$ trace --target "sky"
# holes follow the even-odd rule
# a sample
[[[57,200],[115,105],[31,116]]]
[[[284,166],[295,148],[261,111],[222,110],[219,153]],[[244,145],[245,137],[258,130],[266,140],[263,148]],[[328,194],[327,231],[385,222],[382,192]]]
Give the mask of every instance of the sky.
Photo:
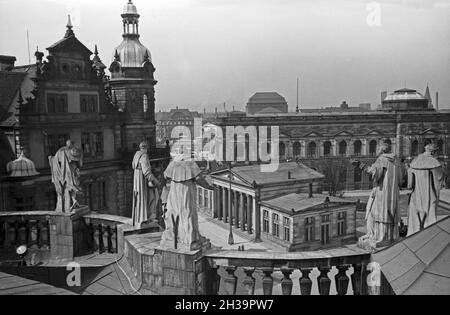
[[[213,111],[216,106],[222,111],[225,102],[227,109],[243,110],[249,98],[256,92],[275,91],[286,97],[291,111],[295,110],[297,99],[297,78],[299,78],[299,108],[317,108],[340,105],[345,100],[351,107],[363,103],[380,104],[380,92],[409,87],[424,93],[428,83],[433,97],[438,90],[440,108],[450,109],[450,0],[381,0],[377,1],[355,0],[133,0],[141,16],[140,25],[141,42],[150,50],[156,70],[155,76],[159,82],[156,88],[157,110],[167,110],[176,106],[202,111]],[[36,46],[42,51],[63,37],[68,13],[72,16],[76,37],[93,51],[94,45],[98,45],[100,56],[106,65],[111,65],[114,48],[122,42],[122,24],[120,15],[127,0],[0,0],[0,55],[16,55],[18,65],[28,63],[27,34],[28,29],[33,63]]]

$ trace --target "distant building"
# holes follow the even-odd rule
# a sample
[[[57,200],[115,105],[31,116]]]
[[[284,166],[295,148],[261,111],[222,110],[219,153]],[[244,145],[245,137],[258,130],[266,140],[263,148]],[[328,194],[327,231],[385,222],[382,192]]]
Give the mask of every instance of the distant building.
[[[350,243],[354,243],[356,239],[356,207],[355,202],[340,198],[312,194],[296,193],[283,196],[266,201],[261,201],[262,225],[262,237],[284,247],[289,251],[307,251],[340,246]]]
[[[415,90],[411,89],[400,89],[389,95],[383,100],[380,110],[387,111],[412,111],[416,110],[423,111],[427,110],[434,111],[431,101],[431,99],[428,87],[427,88],[427,98]]]
[[[288,105],[284,97],[276,92],[258,92],[253,95],[249,100],[246,107],[246,111],[247,115],[264,115],[275,114],[288,113]]]
[[[156,113],[156,139],[157,143],[161,144],[165,144],[167,140],[171,141],[176,140],[172,138],[172,132],[175,127],[180,126],[186,127],[189,129],[192,136],[194,135],[194,119],[202,117],[198,112],[185,109],[181,109],[178,107],[174,108],[176,109],[172,109],[168,112],[163,112],[161,111]]]
[[[261,165],[255,165],[235,167],[230,170],[226,169],[219,170],[211,173],[211,180],[214,191],[213,217],[226,223],[230,222],[230,217],[233,221],[234,227],[246,232],[257,240],[261,239],[262,225],[262,216],[261,207],[262,203],[277,198],[282,195],[313,192],[314,193],[320,193],[320,189],[324,176],[304,165],[293,162],[289,163],[281,164],[276,172],[266,173],[261,171]],[[231,195],[231,205],[229,202]]]
[[[371,104],[369,103],[360,104],[358,107],[350,107],[345,100],[339,107],[327,107],[319,109],[303,109],[305,108],[300,109],[301,114],[302,113],[336,113],[355,112],[367,112],[371,111]]]

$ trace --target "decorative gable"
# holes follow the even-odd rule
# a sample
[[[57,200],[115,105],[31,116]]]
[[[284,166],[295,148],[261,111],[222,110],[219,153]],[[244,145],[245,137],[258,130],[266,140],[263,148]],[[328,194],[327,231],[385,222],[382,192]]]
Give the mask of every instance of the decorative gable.
[[[304,137],[310,137],[312,138],[323,137],[323,135],[317,132],[313,131],[312,131],[308,133],[303,136]]]
[[[347,131],[341,131],[334,135],[334,137],[349,137],[353,136],[353,134]]]

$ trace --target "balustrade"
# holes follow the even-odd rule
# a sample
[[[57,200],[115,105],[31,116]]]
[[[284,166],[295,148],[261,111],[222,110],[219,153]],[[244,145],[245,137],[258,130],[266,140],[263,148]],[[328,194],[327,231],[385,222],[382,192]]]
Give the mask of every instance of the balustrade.
[[[290,295],[296,294],[307,295],[315,294],[326,295],[334,294],[341,295],[352,294],[356,295],[367,294],[367,286],[363,280],[368,274],[365,269],[370,260],[370,253],[356,248],[349,248],[312,252],[286,253],[248,252],[222,251],[205,255],[216,276],[208,280],[214,282],[207,286],[213,290],[210,294],[244,295],[271,295],[275,294]]]
[[[4,214],[0,214],[0,247],[4,249],[11,250],[18,246],[25,245],[31,249],[41,249],[46,250],[50,249],[50,239],[49,216],[45,214],[42,215],[34,214],[29,215],[26,213],[19,215],[15,213],[10,215]]]

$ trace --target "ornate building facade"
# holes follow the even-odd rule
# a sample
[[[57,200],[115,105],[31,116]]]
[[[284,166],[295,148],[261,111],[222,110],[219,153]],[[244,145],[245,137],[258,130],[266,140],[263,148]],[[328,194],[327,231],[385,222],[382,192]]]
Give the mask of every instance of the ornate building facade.
[[[428,107],[428,100],[419,93],[413,90],[398,90],[387,97],[380,110],[376,111],[344,112],[333,112],[295,113],[239,117],[227,117],[216,119],[214,123],[222,129],[225,136],[227,127],[243,127],[278,126],[280,131],[279,156],[281,162],[292,160],[299,160],[303,163],[327,175],[327,171],[338,172],[337,177],[340,185],[339,190],[354,190],[371,188],[370,177],[348,163],[354,157],[369,164],[375,160],[381,142],[387,140],[391,142],[393,149],[402,160],[408,161],[424,151],[424,147],[427,143],[434,142],[439,146],[438,157],[444,163],[448,163],[450,158],[450,112],[437,111]],[[247,133],[246,138],[246,159],[248,159],[249,137]],[[326,179],[323,190],[327,191],[329,184]]]
[[[81,170],[81,184],[83,191],[80,202],[94,211],[125,216],[131,215],[133,182],[131,164],[131,159],[140,142],[146,140],[151,144],[150,156],[153,161],[156,175],[163,162],[169,155],[166,150],[157,148],[155,143],[154,94],[155,81],[153,75],[155,70],[151,62],[149,51],[139,43],[137,9],[129,0],[122,14],[124,26],[123,42],[114,52],[114,59],[111,66],[111,78],[105,74],[106,66],[102,63],[96,46],[94,54],[76,38],[69,16],[65,37],[48,48],[48,55],[45,62],[44,53],[36,51],[36,64],[18,67],[10,65],[0,72],[2,79],[0,83],[2,115],[0,127],[8,138],[10,147],[17,157],[22,153],[34,163],[39,175],[23,178],[13,178],[8,173],[0,179],[1,195],[0,211],[29,210],[55,210],[56,194],[51,179],[48,157],[52,155],[70,139],[83,150],[84,164]]]

